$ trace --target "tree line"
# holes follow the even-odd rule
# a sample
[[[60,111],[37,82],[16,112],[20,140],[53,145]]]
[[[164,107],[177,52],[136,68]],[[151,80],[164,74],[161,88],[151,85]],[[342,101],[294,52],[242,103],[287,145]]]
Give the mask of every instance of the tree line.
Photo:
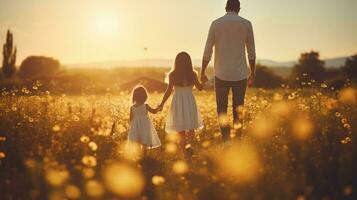
[[[25,59],[21,64],[19,68],[19,74],[20,78],[25,79],[29,79],[29,78],[33,79],[42,77],[47,75],[51,75],[58,71],[60,67],[60,62],[57,60],[49,57],[41,56],[30,56]],[[6,36],[6,40],[3,46],[3,58],[2,71],[5,78],[9,79],[15,76],[17,70],[15,65],[16,61],[17,48],[14,45],[13,33],[8,29]]]

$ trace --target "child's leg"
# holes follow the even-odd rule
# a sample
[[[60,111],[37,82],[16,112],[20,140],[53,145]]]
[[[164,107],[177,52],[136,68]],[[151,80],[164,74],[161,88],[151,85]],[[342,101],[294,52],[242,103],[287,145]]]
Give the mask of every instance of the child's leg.
[[[182,150],[184,150],[186,145],[186,133],[187,132],[183,131],[178,133],[179,135],[179,144]]]
[[[145,157],[147,156],[147,145],[144,144],[142,145],[143,157]]]
[[[189,135],[187,135],[188,139],[188,144],[191,144],[191,146],[194,140],[195,134],[195,130],[189,130],[187,134]]]

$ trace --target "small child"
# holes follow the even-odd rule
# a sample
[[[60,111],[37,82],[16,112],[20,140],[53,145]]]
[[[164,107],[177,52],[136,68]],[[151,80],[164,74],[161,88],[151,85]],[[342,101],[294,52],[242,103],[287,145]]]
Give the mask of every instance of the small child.
[[[196,100],[192,91],[194,86],[199,90],[203,90],[203,85],[199,82],[197,74],[193,67],[191,58],[187,52],[180,52],[176,57],[173,69],[169,72],[168,77],[168,86],[161,103],[159,106],[160,111],[171,94],[174,89],[174,93],[167,118],[165,130],[169,133],[179,133],[180,137],[180,145],[183,151],[187,147],[186,145],[192,143],[195,135],[195,129],[200,129],[204,126],[200,114],[199,109],[196,103]]]
[[[155,114],[160,110],[154,109],[149,106],[146,102],[148,97],[148,94],[146,88],[142,86],[138,86],[133,89],[132,96],[132,102],[133,104],[130,109],[130,126],[128,138],[129,143],[134,142],[140,144],[145,156],[147,148],[153,149],[162,145],[153,124],[148,115],[148,112]]]

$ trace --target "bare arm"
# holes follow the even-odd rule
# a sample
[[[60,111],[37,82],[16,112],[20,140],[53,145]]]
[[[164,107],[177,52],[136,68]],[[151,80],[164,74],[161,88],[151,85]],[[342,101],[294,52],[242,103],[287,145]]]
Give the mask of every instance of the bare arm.
[[[202,82],[206,82],[208,79],[205,73],[208,65],[212,57],[213,52],[213,48],[215,44],[214,27],[214,23],[212,23],[210,27],[210,28],[207,39],[204,52],[202,64],[201,75],[201,80]]]
[[[196,88],[200,91],[203,89],[203,86],[200,81],[199,81],[197,76],[195,76],[194,84]]]
[[[132,107],[130,107],[130,117],[129,118],[130,122],[131,122],[133,118]]]
[[[152,108],[147,104],[145,104],[147,111],[149,111],[149,112],[154,114],[158,113],[159,109],[157,107],[156,109]]]
[[[251,70],[251,71],[254,75],[255,71],[255,64],[256,56],[255,45],[255,41],[254,37],[253,28],[251,23],[249,23],[248,28],[248,34],[246,42],[247,52],[247,54]]]
[[[255,43],[253,28],[251,23],[249,23],[248,30],[248,36],[246,42],[248,58],[251,71],[251,73],[249,79],[249,84],[250,86],[253,85],[255,77],[256,61]]]
[[[163,107],[167,100],[170,96],[172,92],[173,88],[172,80],[171,82],[170,80],[166,90],[161,103],[160,103],[159,107]]]
[[[205,48],[203,56],[203,60],[209,62],[211,59],[213,52],[213,47],[215,44],[215,40],[214,27],[214,23],[212,23],[209,30],[208,36],[206,42]]]
[[[209,63],[209,61],[203,60],[202,62],[201,77],[201,81],[204,82],[208,81],[208,79],[205,73],[208,65]]]
[[[256,64],[256,60],[254,59],[250,60],[249,59],[249,63],[251,70],[251,75],[255,75]]]

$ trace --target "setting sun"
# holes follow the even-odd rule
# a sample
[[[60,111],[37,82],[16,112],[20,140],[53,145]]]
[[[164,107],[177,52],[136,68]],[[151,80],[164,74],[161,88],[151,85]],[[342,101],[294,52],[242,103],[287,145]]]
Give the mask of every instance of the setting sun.
[[[118,32],[119,26],[119,17],[113,13],[107,12],[102,12],[95,14],[93,18],[93,29],[95,33],[100,34],[115,34]]]

